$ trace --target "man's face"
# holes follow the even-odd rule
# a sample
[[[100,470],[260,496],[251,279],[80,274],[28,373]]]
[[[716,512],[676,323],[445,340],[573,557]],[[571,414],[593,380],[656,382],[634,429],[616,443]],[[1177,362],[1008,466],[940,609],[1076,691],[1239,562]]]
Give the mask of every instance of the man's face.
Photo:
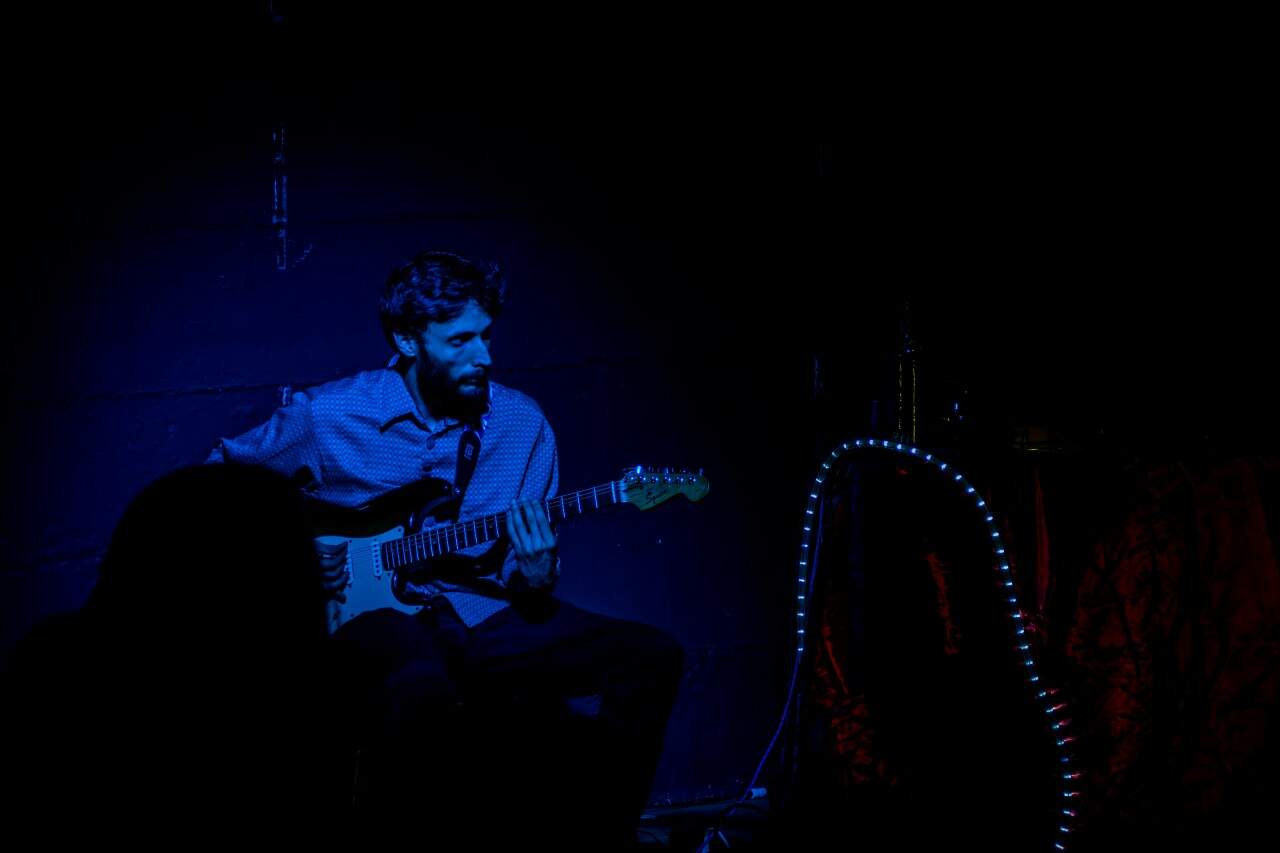
[[[429,324],[419,338],[420,361],[419,383],[423,396],[446,403],[460,403],[475,406],[483,405],[488,399],[491,362],[489,350],[492,319],[477,303],[470,301],[458,317],[448,322]]]

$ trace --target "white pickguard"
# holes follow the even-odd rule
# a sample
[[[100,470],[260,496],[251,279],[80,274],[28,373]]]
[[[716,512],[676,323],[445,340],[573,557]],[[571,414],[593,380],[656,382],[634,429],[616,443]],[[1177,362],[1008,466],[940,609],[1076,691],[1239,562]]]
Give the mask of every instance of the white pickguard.
[[[352,618],[367,611],[382,608],[394,608],[411,615],[422,610],[421,606],[404,604],[394,596],[391,583],[392,573],[382,566],[380,546],[383,542],[404,537],[404,528],[395,527],[373,537],[349,538],[338,536],[320,536],[315,541],[330,546],[347,543],[347,557],[348,585],[343,591],[346,597],[345,604],[332,600],[328,603],[328,626],[331,634]]]

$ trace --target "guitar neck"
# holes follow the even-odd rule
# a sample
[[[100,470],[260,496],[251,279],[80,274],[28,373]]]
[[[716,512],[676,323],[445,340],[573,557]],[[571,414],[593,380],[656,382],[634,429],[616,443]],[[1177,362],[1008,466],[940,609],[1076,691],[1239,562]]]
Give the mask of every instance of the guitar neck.
[[[383,559],[389,568],[399,568],[428,559],[497,540],[506,533],[507,513],[503,512],[442,526],[383,543]],[[623,492],[624,482],[612,481],[604,484],[554,497],[543,502],[547,517],[553,522],[567,519],[626,502]]]

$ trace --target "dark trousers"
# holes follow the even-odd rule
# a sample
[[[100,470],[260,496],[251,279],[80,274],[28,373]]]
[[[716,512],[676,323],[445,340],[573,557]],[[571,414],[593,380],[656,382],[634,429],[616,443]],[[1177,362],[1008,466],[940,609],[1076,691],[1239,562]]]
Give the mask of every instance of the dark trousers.
[[[676,640],[654,627],[595,614],[549,596],[511,606],[468,630],[444,599],[414,617],[390,609],[365,613],[336,634],[354,703],[348,715],[359,751],[356,811],[384,831],[418,829],[471,845],[541,839],[563,848],[612,849],[629,839],[646,804],[682,671],[683,650]]]

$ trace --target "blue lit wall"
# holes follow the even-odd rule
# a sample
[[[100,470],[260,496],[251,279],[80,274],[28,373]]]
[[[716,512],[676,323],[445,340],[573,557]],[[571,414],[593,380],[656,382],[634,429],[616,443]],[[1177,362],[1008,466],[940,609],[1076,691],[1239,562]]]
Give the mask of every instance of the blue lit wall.
[[[741,125],[712,116],[641,113],[510,115],[421,110],[415,86],[364,82],[315,90],[248,82],[199,88],[170,88],[155,84],[122,92],[114,84],[31,105],[42,138],[32,141],[21,281],[8,314],[8,415],[1,583],[4,653],[40,617],[80,606],[93,582],[98,558],[123,507],[144,484],[176,466],[201,460],[216,440],[262,422],[288,387],[312,384],[382,364],[389,355],[377,325],[375,299],[387,270],[424,248],[438,247],[502,262],[510,278],[509,305],[495,335],[496,378],[537,398],[558,433],[565,489],[599,483],[636,464],[704,468],[713,486],[707,501],[578,522],[563,530],[564,597],[586,608],[661,625],[689,646],[689,673],[655,794],[678,799],[725,792],[749,773],[781,701],[788,613],[771,596],[787,587],[790,517],[811,448],[798,410],[810,388],[804,330],[786,320],[798,307],[778,298],[776,273],[803,277],[806,253],[780,194],[804,192],[813,171],[813,145],[792,131],[755,142]],[[271,227],[273,130],[286,125],[289,268],[279,271]]]

